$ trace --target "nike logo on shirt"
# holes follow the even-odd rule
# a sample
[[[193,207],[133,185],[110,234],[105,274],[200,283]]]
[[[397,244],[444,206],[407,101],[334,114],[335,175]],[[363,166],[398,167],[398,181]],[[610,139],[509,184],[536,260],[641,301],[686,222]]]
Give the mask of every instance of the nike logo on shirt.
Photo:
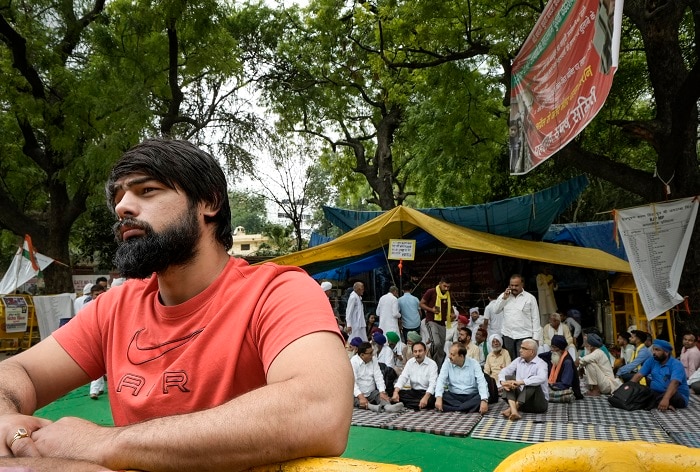
[[[142,328],[135,333],[128,346],[127,355],[128,360],[134,365],[140,365],[154,360],[174,350],[181,348],[194,339],[203,331],[203,328],[195,331],[183,337],[167,341],[151,346],[139,346],[138,341],[139,336],[146,328]]]

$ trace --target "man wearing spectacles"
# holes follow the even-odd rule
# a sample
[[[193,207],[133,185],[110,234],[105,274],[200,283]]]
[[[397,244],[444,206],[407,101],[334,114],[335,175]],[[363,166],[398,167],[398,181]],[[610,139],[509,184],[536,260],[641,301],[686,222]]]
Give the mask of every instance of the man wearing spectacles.
[[[548,385],[548,367],[546,362],[537,356],[538,343],[532,339],[526,339],[521,342],[519,351],[520,356],[499,372],[498,380],[500,385],[504,388],[509,408],[502,412],[503,416],[513,421],[522,419],[520,412],[542,413],[547,411],[549,398]]]

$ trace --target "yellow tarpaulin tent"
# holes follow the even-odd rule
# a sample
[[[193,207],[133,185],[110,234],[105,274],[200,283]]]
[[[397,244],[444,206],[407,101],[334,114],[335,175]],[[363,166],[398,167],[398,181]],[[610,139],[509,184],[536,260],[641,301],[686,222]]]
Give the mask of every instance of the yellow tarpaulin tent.
[[[304,267],[308,270],[315,266],[322,267],[324,271],[332,267],[338,267],[387,245],[390,239],[400,239],[417,229],[422,229],[451,249],[486,253],[561,265],[626,273],[631,273],[629,263],[621,259],[600,250],[540,242],[522,240],[489,234],[460,226],[429,216],[411,208],[399,206],[356,228],[330,242],[311,248],[269,260],[277,264]]]

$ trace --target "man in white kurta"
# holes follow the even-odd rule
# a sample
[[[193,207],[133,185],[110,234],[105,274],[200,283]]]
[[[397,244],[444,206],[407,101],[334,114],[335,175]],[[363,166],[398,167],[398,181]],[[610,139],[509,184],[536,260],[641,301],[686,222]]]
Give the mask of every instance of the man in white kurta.
[[[356,282],[353,286],[353,291],[349,296],[346,308],[346,325],[350,331],[349,336],[350,340],[356,337],[360,337],[363,341],[367,341],[366,323],[364,315],[364,310],[361,298],[364,292],[364,284],[361,282]]]
[[[541,344],[542,340],[542,328],[540,324],[540,316],[537,302],[534,296],[524,290],[524,280],[521,275],[516,274],[511,277],[509,287],[498,298],[494,308],[496,313],[503,313],[502,333],[504,345],[513,359],[519,357],[520,346],[523,340],[530,338]]]
[[[371,343],[363,342],[358,348],[358,353],[350,359],[354,376],[354,405],[356,408],[367,409],[377,412],[388,411],[386,412],[401,411],[403,408],[403,404],[391,405],[390,400],[385,390],[385,382],[378,363],[377,359],[373,357],[373,349]]]
[[[434,395],[438,376],[438,368],[436,363],[432,359],[428,358],[425,343],[418,342],[413,344],[413,357],[406,364],[395,385],[392,401],[397,402],[401,402],[408,408],[412,408],[416,410],[433,408],[435,403]]]
[[[575,361],[577,357],[575,341],[567,325],[561,322],[561,315],[558,313],[552,313],[549,317],[549,323],[543,327],[543,339],[541,347],[542,347],[541,352],[549,352],[551,349],[551,341],[553,336],[560,335],[566,339],[567,345],[567,351]]]
[[[499,294],[489,288],[487,295],[489,302],[484,309],[484,320],[482,326],[486,328],[488,336],[490,337],[495,334],[502,336],[502,328],[503,312],[496,313],[495,308]]]
[[[380,298],[376,309],[376,313],[379,318],[379,327],[384,333],[393,332],[400,333],[399,320],[401,316],[398,299],[398,288],[395,286],[391,286],[388,292]]]
[[[590,353],[582,357],[578,360],[577,365],[584,367],[588,388],[588,392],[585,393],[586,396],[599,396],[602,394],[609,394],[621,384],[615,377],[610,361],[604,351],[600,349],[603,343],[601,338],[596,334],[592,333],[587,335],[587,343],[590,349]]]

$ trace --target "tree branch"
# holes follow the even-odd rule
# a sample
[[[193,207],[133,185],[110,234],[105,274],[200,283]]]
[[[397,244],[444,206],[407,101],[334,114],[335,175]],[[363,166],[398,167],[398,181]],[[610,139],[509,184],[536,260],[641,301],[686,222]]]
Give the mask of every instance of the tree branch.
[[[173,126],[179,122],[191,122],[191,119],[179,116],[180,107],[184,98],[184,94],[180,88],[178,80],[178,67],[179,45],[176,24],[176,19],[171,18],[170,23],[167,29],[168,43],[168,57],[169,63],[168,68],[169,86],[171,94],[167,111],[161,122],[160,128],[163,135],[171,135]]]
[[[96,0],[91,10],[79,19],[76,18],[73,9],[73,1],[64,0],[60,2],[59,9],[66,23],[66,32],[62,39],[58,45],[58,51],[61,57],[61,63],[65,64],[67,60],[71,55],[80,40],[82,33],[102,12],[105,6],[106,0]]]
[[[556,159],[583,171],[604,179],[634,194],[641,196],[649,201],[654,201],[656,196],[656,186],[651,173],[632,168],[624,164],[613,161],[608,157],[584,150],[573,140],[556,154]]]
[[[43,83],[37,71],[30,62],[27,55],[26,39],[17,32],[6,20],[4,15],[0,14],[0,38],[8,47],[12,53],[13,61],[13,66],[25,79],[31,87],[32,95],[35,99],[45,100],[46,97]]]

